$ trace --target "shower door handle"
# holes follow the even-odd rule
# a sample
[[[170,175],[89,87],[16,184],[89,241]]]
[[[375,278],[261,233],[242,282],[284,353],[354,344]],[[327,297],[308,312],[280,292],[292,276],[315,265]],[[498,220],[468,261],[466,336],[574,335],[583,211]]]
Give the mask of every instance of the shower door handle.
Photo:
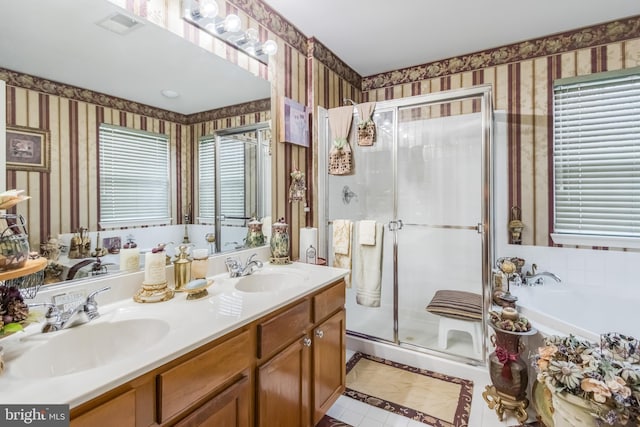
[[[403,228],[403,224],[402,220],[396,220],[398,221],[391,220],[388,225],[389,229],[389,231],[397,231],[402,229]]]

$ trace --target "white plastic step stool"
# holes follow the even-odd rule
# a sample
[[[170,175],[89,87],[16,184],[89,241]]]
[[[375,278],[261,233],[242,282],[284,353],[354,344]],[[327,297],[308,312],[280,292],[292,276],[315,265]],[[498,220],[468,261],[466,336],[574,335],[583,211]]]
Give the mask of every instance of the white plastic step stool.
[[[482,352],[482,322],[478,321],[472,321],[457,319],[449,317],[441,316],[439,322],[439,331],[438,344],[440,348],[447,349],[448,345],[448,334],[450,330],[462,331],[471,335],[473,345],[473,349],[477,356],[481,356]]]

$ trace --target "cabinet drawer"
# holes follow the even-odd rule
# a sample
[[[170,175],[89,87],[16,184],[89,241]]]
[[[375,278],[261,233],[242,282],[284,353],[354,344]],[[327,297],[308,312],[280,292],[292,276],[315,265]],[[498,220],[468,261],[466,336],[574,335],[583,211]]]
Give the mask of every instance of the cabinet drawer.
[[[258,325],[258,358],[263,358],[279,348],[286,345],[294,339],[301,336],[306,329],[311,325],[311,304],[308,298],[300,303],[276,316]]]
[[[160,401],[159,408],[159,422],[164,422],[207,395],[224,383],[239,374],[251,365],[251,343],[249,330],[227,340],[158,376],[159,397]]]
[[[325,318],[339,309],[343,308],[345,304],[345,282],[342,280],[328,289],[313,297],[314,311],[314,324]]]

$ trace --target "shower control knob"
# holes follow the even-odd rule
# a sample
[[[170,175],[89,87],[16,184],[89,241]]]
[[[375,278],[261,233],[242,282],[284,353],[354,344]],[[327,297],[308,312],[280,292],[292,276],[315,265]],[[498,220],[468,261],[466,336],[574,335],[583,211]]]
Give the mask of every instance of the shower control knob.
[[[318,329],[317,331],[316,329],[315,336],[319,338],[323,338],[324,334],[324,332],[320,329]]]
[[[310,338],[306,337],[303,340],[303,345],[306,347],[310,347],[312,343],[312,340]]]

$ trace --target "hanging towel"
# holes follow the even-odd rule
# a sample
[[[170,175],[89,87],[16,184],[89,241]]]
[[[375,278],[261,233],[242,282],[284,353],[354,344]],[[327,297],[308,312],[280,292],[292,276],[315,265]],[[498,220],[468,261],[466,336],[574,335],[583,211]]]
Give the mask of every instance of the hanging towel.
[[[383,239],[384,228],[382,224],[375,224],[375,231],[376,237],[374,245],[357,244],[354,250],[354,275],[353,280],[357,288],[356,297],[357,304],[369,307],[380,307],[382,271],[382,261]],[[360,237],[358,231],[357,240]]]
[[[333,266],[340,268],[351,269],[351,265],[352,261],[351,256],[351,240],[353,224],[348,220],[333,220],[333,251],[334,253]],[[351,287],[350,273],[345,278],[346,287]]]
[[[375,102],[368,102],[366,103],[358,104],[357,108],[360,121],[358,125],[358,138],[357,142],[359,146],[371,146],[375,142],[376,136],[376,129],[375,124],[372,119],[373,112],[375,108]]]
[[[358,227],[359,245],[375,245],[376,241],[376,222],[371,220],[363,220],[358,223]]]
[[[347,140],[353,117],[353,108],[348,106],[330,109],[328,112],[329,116],[329,123],[333,142],[331,148],[329,155],[329,174],[334,175],[342,175],[351,174],[353,167],[351,148]]]

